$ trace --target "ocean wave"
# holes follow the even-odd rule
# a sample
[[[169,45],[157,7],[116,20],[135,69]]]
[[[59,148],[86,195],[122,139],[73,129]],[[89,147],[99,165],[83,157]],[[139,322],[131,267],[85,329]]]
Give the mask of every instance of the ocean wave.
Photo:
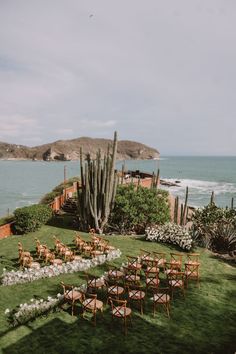
[[[189,193],[190,193],[194,194],[197,198],[197,195],[210,194],[213,190],[215,195],[218,195],[228,193],[232,194],[236,193],[236,183],[222,182],[205,181],[201,180],[183,179],[178,179],[179,183],[178,182],[178,186],[170,187],[172,189],[170,189],[173,194],[181,194],[185,193],[185,192],[187,185],[189,189]],[[167,181],[175,183],[177,179],[170,178],[172,179],[165,179],[165,181]]]

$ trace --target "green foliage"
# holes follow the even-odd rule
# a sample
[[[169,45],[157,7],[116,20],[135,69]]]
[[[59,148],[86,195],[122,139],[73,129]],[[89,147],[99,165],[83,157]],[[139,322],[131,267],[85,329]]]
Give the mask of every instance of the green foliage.
[[[3,225],[14,221],[14,216],[12,215],[11,215],[4,217],[0,218],[0,226],[1,226]]]
[[[219,252],[231,252],[235,250],[236,242],[236,209],[221,208],[216,206],[214,202],[210,201],[212,202],[202,209],[198,209],[196,210],[192,220],[193,222],[193,233],[195,240],[200,245],[202,245],[214,251]]]
[[[52,209],[48,206],[40,204],[36,204],[34,205],[16,209],[14,212],[15,220],[15,228],[16,232],[21,234],[30,232],[35,231],[40,228],[43,224],[45,224],[49,221],[53,214]]]
[[[54,198],[61,195],[63,193],[63,189],[67,188],[72,186],[74,181],[78,182],[79,181],[79,177],[74,177],[70,179],[65,183],[64,182],[55,187],[52,191],[44,195],[40,202],[40,204],[44,204],[48,205],[49,203],[53,202]]]
[[[120,234],[125,234],[133,232],[140,234],[144,233],[147,226],[153,224],[163,224],[168,221],[169,221],[170,217],[169,205],[167,200],[168,192],[161,190],[145,188],[141,186],[136,187],[132,184],[126,186],[118,185],[114,208],[109,219],[109,228],[117,230]]]

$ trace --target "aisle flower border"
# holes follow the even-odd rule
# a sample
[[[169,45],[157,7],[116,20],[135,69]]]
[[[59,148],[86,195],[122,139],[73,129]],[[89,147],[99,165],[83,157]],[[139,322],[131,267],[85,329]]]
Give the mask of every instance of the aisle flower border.
[[[59,312],[59,306],[63,303],[64,295],[59,292],[56,297],[52,297],[48,296],[47,300],[41,299],[31,299],[29,303],[21,304],[11,311],[8,307],[5,311],[5,314],[11,326],[15,327],[21,325],[26,324],[27,322],[35,320],[37,317],[45,315],[58,310]],[[74,287],[74,290],[79,291],[86,293],[87,289],[87,284],[85,283],[78,287]],[[107,278],[108,272],[104,272],[102,276],[97,279],[103,281]],[[120,270],[123,270],[123,267],[127,265],[127,263],[122,263]]]
[[[32,269],[32,268],[16,271],[6,271],[6,269],[3,269],[3,273],[1,278],[1,282],[3,286],[7,286],[26,283],[45,278],[49,278],[63,274],[71,273],[88,270],[90,268],[95,267],[104,263],[107,261],[110,261],[121,256],[121,251],[118,249],[112,250],[105,254],[97,256],[91,259],[84,259],[77,261],[67,262],[61,265],[53,265],[47,266],[37,269]]]

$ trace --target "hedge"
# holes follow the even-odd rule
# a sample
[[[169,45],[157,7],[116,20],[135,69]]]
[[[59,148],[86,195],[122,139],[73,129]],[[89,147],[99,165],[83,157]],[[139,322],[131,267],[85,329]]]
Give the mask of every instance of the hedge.
[[[16,209],[14,212],[15,220],[15,228],[16,232],[20,234],[32,232],[38,230],[42,225],[47,223],[49,221],[53,214],[52,210],[49,206],[45,205],[36,204],[34,205]]]

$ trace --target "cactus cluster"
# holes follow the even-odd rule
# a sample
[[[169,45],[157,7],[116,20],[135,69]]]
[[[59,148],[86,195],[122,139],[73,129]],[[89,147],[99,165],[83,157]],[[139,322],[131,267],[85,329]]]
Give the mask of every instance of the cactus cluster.
[[[186,187],[185,200],[184,204],[181,203],[180,208],[180,217],[179,214],[179,199],[178,195],[175,199],[174,210],[174,222],[175,224],[179,224],[182,226],[184,226],[186,223],[188,215],[188,204],[187,206],[188,200],[188,187]]]
[[[111,152],[109,146],[103,160],[102,159],[100,149],[96,155],[96,159],[92,160],[89,154],[84,162],[83,159],[82,148],[80,151],[80,156],[81,182],[80,187],[78,190],[78,208],[79,220],[81,228],[87,231],[90,227],[95,228],[98,233],[102,233],[105,226],[108,220],[109,215],[114,203],[118,178],[115,168],[117,145],[117,132],[115,132],[113,144]]]

